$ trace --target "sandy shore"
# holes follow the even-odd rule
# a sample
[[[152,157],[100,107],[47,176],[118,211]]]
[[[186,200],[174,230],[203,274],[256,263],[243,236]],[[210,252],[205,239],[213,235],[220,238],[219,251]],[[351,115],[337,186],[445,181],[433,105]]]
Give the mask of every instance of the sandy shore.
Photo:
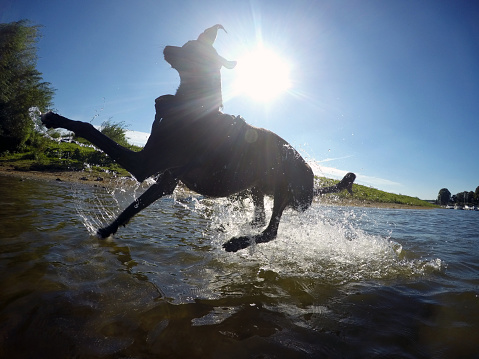
[[[25,171],[17,170],[11,165],[0,165],[0,176],[7,176],[16,177],[22,179],[38,179],[48,181],[60,181],[93,185],[98,185],[105,186],[109,184],[110,180],[117,177],[111,173],[103,173],[83,171]]]
[[[87,171],[22,171],[16,170],[12,165],[0,165],[0,176],[11,176],[23,179],[37,179],[49,181],[60,181],[85,184],[95,186],[107,186],[112,185],[116,182],[110,180],[117,178],[114,174],[106,173],[91,173]],[[339,199],[331,197],[324,197],[316,201],[322,205],[363,207],[374,208],[407,209],[433,209],[433,207],[412,206],[393,203],[384,203],[367,201],[363,201],[355,199]]]

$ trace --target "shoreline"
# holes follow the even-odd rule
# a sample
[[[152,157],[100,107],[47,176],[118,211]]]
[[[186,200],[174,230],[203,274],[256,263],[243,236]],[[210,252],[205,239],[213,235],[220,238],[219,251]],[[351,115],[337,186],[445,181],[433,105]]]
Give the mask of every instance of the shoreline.
[[[13,165],[6,165],[0,164],[0,176],[5,176],[19,178],[22,180],[27,179],[50,181],[73,183],[78,183],[95,186],[107,186],[114,179],[123,178],[115,174],[105,172],[101,173],[97,172],[79,171],[34,171],[30,170],[24,171],[15,169]]]
[[[0,164],[0,176],[5,176],[18,178],[21,180],[27,179],[73,183],[78,183],[86,185],[106,187],[116,184],[111,180],[122,178],[129,178],[127,177],[119,177],[112,173],[103,173],[83,171],[23,171],[15,169],[13,165],[8,165]],[[316,199],[312,202],[324,206],[362,207],[369,208],[392,209],[415,209],[428,210],[440,207],[432,207],[414,206],[402,204],[365,201],[354,199],[341,199],[329,197]]]
[[[364,201],[356,199],[340,199],[334,198],[328,197],[330,198],[317,199],[313,200],[313,203],[318,203],[323,206],[351,207],[375,208],[380,209],[394,209],[417,210],[429,210],[438,209],[441,207],[434,207],[418,206],[395,203],[374,202],[370,201]]]

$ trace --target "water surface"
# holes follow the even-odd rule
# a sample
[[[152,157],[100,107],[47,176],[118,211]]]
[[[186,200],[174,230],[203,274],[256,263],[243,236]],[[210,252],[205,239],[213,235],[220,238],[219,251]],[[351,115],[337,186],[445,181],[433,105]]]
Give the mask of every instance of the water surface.
[[[143,191],[135,184],[119,182],[115,190],[81,185],[0,177],[0,357],[101,358],[292,358],[389,357],[424,358],[479,357],[479,212],[446,210],[404,210],[328,207],[316,203],[306,213],[285,212],[277,240],[235,253],[225,253],[220,246],[232,236],[258,231],[247,225],[252,216],[252,203],[209,199],[179,191],[174,196],[161,199],[138,215],[112,239],[101,241],[93,235],[96,228],[109,221]]]

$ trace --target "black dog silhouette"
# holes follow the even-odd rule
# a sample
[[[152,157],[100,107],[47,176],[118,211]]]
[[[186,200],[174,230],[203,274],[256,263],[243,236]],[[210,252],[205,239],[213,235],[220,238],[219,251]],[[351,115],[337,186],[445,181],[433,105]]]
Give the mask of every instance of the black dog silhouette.
[[[310,167],[293,147],[275,133],[249,125],[240,117],[230,116],[221,112],[222,103],[220,71],[222,67],[232,69],[237,63],[219,56],[213,46],[218,29],[223,29],[222,25],[216,25],[202,32],[197,40],[190,41],[181,47],[167,46],[164,50],[164,58],[180,75],[180,85],[175,95],[161,96],[155,100],[156,113],[150,136],[143,150],[135,152],[121,146],[101,133],[88,123],[71,120],[51,112],[42,115],[42,122],[49,128],[65,128],[88,140],[111,157],[140,181],[156,175],[156,182],[128,207],[108,226],[98,230],[98,236],[105,238],[116,232],[119,226],[126,225],[133,216],[162,196],[172,194],[179,180],[190,189],[205,196],[222,197],[249,190],[255,206],[254,225],[265,225],[264,195],[274,196],[273,210],[269,224],[262,233],[250,237],[246,236],[232,238],[223,245],[226,251],[236,251],[247,247],[254,242],[263,243],[275,239],[284,208],[290,207],[302,212],[310,206],[314,195],[351,190],[356,176],[349,172],[337,185],[323,188],[314,188],[314,176]]]

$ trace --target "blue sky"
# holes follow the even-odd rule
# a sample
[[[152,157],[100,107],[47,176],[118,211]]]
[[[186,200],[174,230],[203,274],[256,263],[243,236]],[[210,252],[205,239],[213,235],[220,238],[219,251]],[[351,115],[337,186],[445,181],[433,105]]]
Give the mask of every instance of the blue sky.
[[[232,96],[230,89],[236,71],[223,69],[224,112],[242,116],[251,124],[272,130],[294,145],[313,164],[317,174],[338,178],[348,170],[358,174],[358,183],[393,192],[429,199],[436,198],[440,189],[446,187],[454,194],[465,190],[474,191],[479,184],[479,168],[477,161],[479,140],[479,3],[472,1],[410,1],[406,0],[340,1],[336,0],[254,1],[223,0],[219,1],[143,1],[123,0],[45,1],[3,0],[0,4],[0,23],[28,19],[43,26],[39,49],[38,69],[56,90],[55,110],[66,117],[101,124],[102,120],[125,121],[131,130],[149,132],[154,116],[154,98],[175,91],[179,84],[179,75],[163,60],[162,51],[165,45],[181,45],[197,37],[205,28],[221,22],[229,33],[219,33],[215,46],[220,54],[232,61],[260,42],[289,62],[291,87],[272,101],[264,103],[244,95]]]

